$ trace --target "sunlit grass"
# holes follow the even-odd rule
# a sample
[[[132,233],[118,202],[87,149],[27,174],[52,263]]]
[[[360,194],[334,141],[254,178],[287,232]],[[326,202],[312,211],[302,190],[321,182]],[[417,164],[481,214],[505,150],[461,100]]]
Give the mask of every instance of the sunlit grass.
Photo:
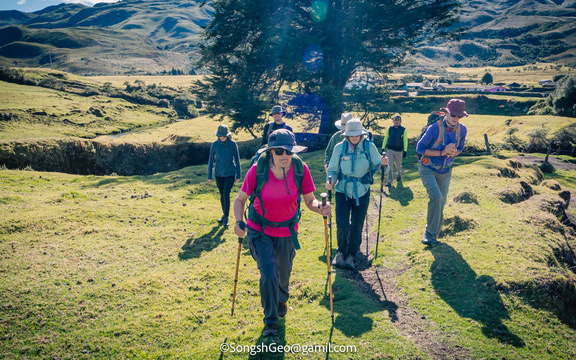
[[[206,166],[193,166],[174,172],[145,176],[83,176],[0,169],[0,258],[2,319],[0,357],[75,358],[217,358],[222,342],[251,346],[263,343],[314,345],[328,343],[357,346],[357,353],[329,354],[333,359],[398,358],[422,359],[435,358],[434,342],[443,343],[458,358],[556,359],[573,357],[576,330],[560,320],[555,312],[536,306],[514,289],[575,275],[549,261],[554,249],[566,241],[575,244],[571,231],[564,236],[555,230],[554,216],[538,207],[537,197],[515,205],[500,202],[498,192],[523,180],[530,182],[538,196],[556,196],[557,192],[534,183],[534,170],[524,168],[516,170],[521,179],[498,176],[508,162],[490,157],[460,158],[454,172],[445,216],[446,220],[458,217],[475,224],[467,231],[449,232],[435,250],[426,249],[419,243],[424,226],[427,198],[414,164],[414,152],[410,149],[402,188],[394,186],[385,192],[379,255],[372,269],[397,271],[395,282],[398,294],[388,300],[399,307],[395,317],[376,292],[377,284],[370,287],[338,270],[333,272],[335,322],[332,335],[329,304],[325,296],[326,272],[323,218],[304,209],[300,230],[301,249],[295,258],[288,315],[281,323],[281,338],[261,339],[262,311],[258,294],[258,271],[245,243],[242,250],[235,317],[229,315],[238,240],[232,230],[217,226],[220,210],[216,186],[206,183]],[[324,190],[323,152],[302,154],[312,171],[318,193]],[[419,329],[428,333],[433,343],[425,343],[402,325],[406,314],[416,314]],[[576,180],[567,172],[555,176],[565,189],[576,189]],[[464,192],[474,193],[479,204],[454,202],[454,197]],[[263,358],[301,358],[302,354],[269,354]],[[378,201],[379,176],[372,187],[372,202]],[[312,359],[326,358],[326,353],[308,354]]]

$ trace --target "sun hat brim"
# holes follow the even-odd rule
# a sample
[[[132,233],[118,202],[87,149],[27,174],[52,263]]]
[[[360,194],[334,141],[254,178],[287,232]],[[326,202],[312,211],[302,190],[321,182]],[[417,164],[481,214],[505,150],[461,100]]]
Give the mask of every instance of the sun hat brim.
[[[344,136],[354,136],[367,135],[368,133],[369,132],[364,129],[360,130],[352,130],[348,132],[345,131],[341,134]]]
[[[456,111],[452,111],[446,107],[439,109],[443,111],[444,111],[452,115],[454,115],[460,117],[467,117],[469,116],[467,112],[465,111],[460,112]]]

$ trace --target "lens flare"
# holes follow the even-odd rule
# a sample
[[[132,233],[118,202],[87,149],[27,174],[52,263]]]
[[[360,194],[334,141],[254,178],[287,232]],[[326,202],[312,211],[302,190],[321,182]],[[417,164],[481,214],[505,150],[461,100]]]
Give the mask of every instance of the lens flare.
[[[325,20],[327,15],[328,9],[328,1],[326,0],[313,0],[311,6],[311,10],[310,14],[312,19],[317,22],[321,22]]]

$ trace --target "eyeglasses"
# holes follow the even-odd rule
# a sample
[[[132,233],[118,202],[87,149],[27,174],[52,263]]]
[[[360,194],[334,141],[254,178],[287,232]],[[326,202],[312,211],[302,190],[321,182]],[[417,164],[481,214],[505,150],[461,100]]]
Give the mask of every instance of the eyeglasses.
[[[450,115],[451,117],[456,118],[460,118],[462,117],[457,115],[451,114]]]
[[[276,155],[279,156],[283,155],[285,153],[290,156],[294,153],[283,148],[274,148],[273,150]]]

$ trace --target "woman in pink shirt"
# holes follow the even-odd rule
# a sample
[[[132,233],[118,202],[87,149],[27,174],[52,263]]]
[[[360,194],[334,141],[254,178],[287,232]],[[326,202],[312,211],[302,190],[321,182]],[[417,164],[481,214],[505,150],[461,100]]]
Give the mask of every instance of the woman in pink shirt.
[[[323,207],[313,194],[315,187],[308,166],[292,154],[305,151],[306,147],[296,145],[294,133],[284,129],[279,129],[270,134],[268,145],[258,151],[267,153],[261,155],[259,161],[264,161],[264,171],[267,165],[267,178],[260,192],[254,198],[246,225],[243,220],[244,208],[247,200],[257,189],[257,164],[253,165],[247,173],[243,185],[234,202],[234,212],[236,219],[234,230],[239,237],[247,236],[252,256],[256,260],[260,273],[260,293],[262,305],[264,309],[264,325],[263,336],[278,336],[278,319],[285,316],[287,312],[287,302],[289,295],[289,280],[296,251],[299,247],[297,237],[300,194],[308,209],[323,216],[329,216],[331,209],[330,203]],[[296,181],[301,177],[300,192]],[[295,176],[301,169],[302,176]]]

